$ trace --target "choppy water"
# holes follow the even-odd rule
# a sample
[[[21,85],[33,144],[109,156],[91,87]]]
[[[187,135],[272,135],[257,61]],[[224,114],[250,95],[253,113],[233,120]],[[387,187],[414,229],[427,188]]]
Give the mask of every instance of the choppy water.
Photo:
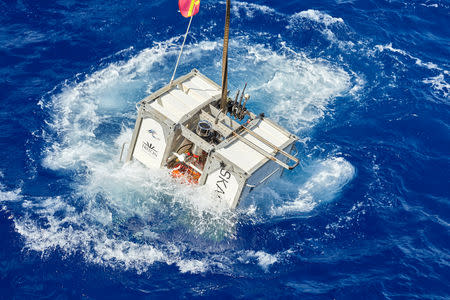
[[[446,299],[450,296],[449,113],[450,2],[446,1],[341,1],[233,2],[230,50],[230,90],[236,90],[248,81],[252,110],[264,112],[299,136],[300,167],[246,199],[238,210],[232,211],[208,201],[203,188],[175,184],[165,171],[144,169],[139,163],[124,165],[118,162],[121,144],[130,139],[136,113],[135,103],[169,81],[187,23],[177,12],[177,1],[133,1],[104,3],[100,1],[21,1],[0,1],[0,89],[1,93],[0,128],[0,298],[135,298],[213,296],[240,298],[391,298]],[[194,67],[219,83],[221,74],[221,42],[225,3],[203,0],[199,14],[195,17],[178,75],[189,72]]]

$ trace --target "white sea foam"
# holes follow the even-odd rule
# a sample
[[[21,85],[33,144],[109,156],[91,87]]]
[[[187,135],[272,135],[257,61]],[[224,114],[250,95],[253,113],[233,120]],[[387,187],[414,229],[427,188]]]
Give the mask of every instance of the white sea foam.
[[[258,265],[262,266],[260,267],[267,271],[270,266],[277,262],[277,257],[274,255],[269,254],[263,251],[258,251],[252,254],[258,259]]]
[[[430,3],[420,3],[421,7],[422,6],[428,7],[439,8],[439,5],[436,3],[428,4]]]
[[[279,260],[276,254],[274,255],[268,253],[264,251],[257,251],[249,250],[251,251],[246,251],[240,256],[238,258],[239,261],[246,264],[251,264],[255,259],[257,263],[266,273],[270,269],[268,268]]]
[[[126,60],[112,63],[91,74],[66,83],[41,101],[42,108],[48,110],[52,117],[49,121],[50,130],[44,133],[47,145],[42,165],[48,168],[73,174],[72,190],[63,195],[45,198],[20,196],[20,192],[2,192],[1,197],[23,199],[23,215],[14,219],[16,229],[24,238],[26,248],[45,254],[57,248],[68,254],[80,252],[89,262],[145,272],[155,261],[175,265],[183,272],[199,273],[209,271],[213,266],[226,269],[233,262],[211,250],[209,241],[225,241],[219,248],[233,247],[238,217],[254,218],[255,209],[242,212],[229,210],[223,203],[210,201],[205,187],[196,187],[177,183],[163,170],[149,170],[136,161],[123,165],[118,162],[121,145],[130,140],[135,113],[134,104],[153,90],[163,85],[170,76],[177,52],[174,38],[144,50]],[[230,50],[240,64],[230,61],[230,88],[248,80],[253,102],[249,105],[269,111],[268,115],[278,120],[295,132],[312,126],[327,112],[327,105],[337,97],[348,94],[354,87],[352,81],[353,75],[323,60],[313,60],[281,44],[276,51],[241,38],[230,43]],[[322,196],[331,197],[342,188],[342,181],[350,180],[345,170],[350,168],[348,162],[332,159],[318,164],[317,171],[311,171],[310,183],[306,182],[299,191],[299,198],[280,209],[293,211],[306,198],[319,203]],[[215,80],[220,79],[220,49],[218,41],[203,41],[186,47],[182,68],[188,65],[196,66],[203,61],[209,62],[198,69]],[[277,261],[277,256],[256,250],[252,255],[254,261],[265,270]],[[200,255],[194,259],[189,254],[194,250]],[[132,49],[128,49],[119,55],[131,55]],[[323,188],[327,193],[319,193]]]
[[[299,12],[293,15],[288,18],[288,24],[285,28],[291,31],[295,31],[304,30],[305,25],[313,28],[318,31],[329,41],[333,44],[338,46],[341,49],[347,51],[356,51],[353,49],[355,45],[352,41],[338,39],[335,33],[335,30],[341,28],[345,28],[345,23],[343,19],[339,18],[333,17],[323,12],[315,10],[310,9],[308,10]]]
[[[273,207],[272,212],[275,215],[279,215],[290,214],[300,212],[309,212],[315,208],[318,204],[329,201],[335,197],[342,189],[346,184],[352,180],[355,174],[355,168],[347,161],[341,157],[333,157],[322,161],[319,161],[305,169],[305,173],[310,174],[306,179],[306,180],[298,189],[298,193],[296,198],[277,207]]]
[[[203,261],[195,260],[183,260],[185,261],[180,261],[176,263],[179,268],[181,273],[188,273],[186,272],[193,273],[202,273],[206,271],[206,267],[204,262]]]
[[[21,198],[20,194],[21,190],[20,188],[13,191],[5,191],[3,186],[0,183],[0,202],[3,201],[17,201],[21,199]]]
[[[207,259],[202,261],[184,257],[182,252],[184,247],[169,243],[162,243],[158,241],[158,235],[149,233],[150,225],[145,236],[151,237],[144,242],[131,241],[143,236],[137,233],[145,233],[146,228],[131,228],[130,221],[123,216],[114,216],[115,222],[124,227],[119,231],[115,231],[111,213],[121,214],[113,209],[114,204],[108,203],[97,203],[89,202],[87,208],[80,213],[76,207],[69,204],[60,197],[53,198],[33,199],[26,200],[23,208],[32,210],[34,215],[33,219],[27,215],[13,219],[16,231],[25,238],[25,245],[27,249],[39,252],[44,257],[52,251],[58,249],[69,255],[75,253],[81,254],[89,262],[122,269],[135,269],[138,273],[146,272],[153,263],[160,262],[177,265],[181,272],[199,273],[204,272],[212,265],[217,263]],[[118,209],[129,210],[124,214],[136,212],[130,211],[131,207],[126,208],[126,204]],[[129,235],[130,231],[137,231],[130,237],[126,235],[121,237],[124,233]]]
[[[307,57],[303,53],[298,53],[289,48],[283,43],[281,53],[277,53],[257,45],[250,47],[245,57],[254,66],[251,70],[258,70],[259,78],[255,80],[249,91],[255,91],[256,97],[271,104],[266,106],[269,111],[269,116],[282,122],[295,132],[315,125],[318,120],[324,116],[328,104],[336,98],[347,94],[352,88],[352,76],[341,68],[319,59],[314,60]]]
[[[8,191],[4,185],[0,182],[0,202],[5,201],[17,201],[21,199],[20,192],[21,194],[21,188],[18,188],[12,191]],[[0,179],[4,177],[4,175],[2,171],[0,169]]]
[[[391,52],[400,54],[413,60],[414,60],[417,65],[431,70],[436,70],[443,71],[446,75],[450,73],[446,70],[444,70],[440,67],[434,63],[430,62],[423,62],[420,58],[416,57],[401,49],[394,48],[390,42],[389,44],[385,45],[375,45],[375,49],[380,52],[389,51]]]
[[[260,5],[252,3],[242,2],[238,1],[234,1],[231,10],[235,17],[240,18],[242,10],[245,14],[247,18],[254,18],[255,16],[256,11],[265,15],[270,14],[270,15],[277,14],[277,13],[274,9],[264,5]]]
[[[446,80],[446,77],[450,76],[450,72],[448,70],[444,69],[436,64],[431,62],[425,62],[421,59],[417,57],[412,55],[404,50],[395,48],[392,45],[392,43],[385,45],[377,45],[374,47],[376,51],[381,52],[388,51],[399,54],[410,59],[414,61],[416,65],[430,70],[439,72],[441,74],[427,78],[422,81],[423,83],[430,84],[432,88],[436,91],[440,93],[447,99],[449,91],[450,86]]]
[[[445,79],[445,78],[444,74],[439,74],[439,75],[432,77],[424,79],[423,82],[427,84],[430,84],[435,91],[439,92],[446,98],[448,98],[450,90],[450,85]]]
[[[327,14],[317,10],[309,9],[305,11],[302,11],[291,16],[289,21],[291,26],[293,21],[294,22],[299,19],[307,19],[314,22],[323,24],[324,25],[328,27],[329,26],[337,24],[344,24],[343,18],[339,18],[333,17]]]

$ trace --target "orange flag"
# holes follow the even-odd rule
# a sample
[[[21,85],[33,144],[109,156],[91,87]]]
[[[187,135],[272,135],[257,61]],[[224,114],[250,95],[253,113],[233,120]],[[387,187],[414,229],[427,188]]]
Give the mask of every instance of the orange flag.
[[[183,16],[183,17],[188,18],[198,13],[199,12],[200,0],[179,0],[179,7],[180,11]]]

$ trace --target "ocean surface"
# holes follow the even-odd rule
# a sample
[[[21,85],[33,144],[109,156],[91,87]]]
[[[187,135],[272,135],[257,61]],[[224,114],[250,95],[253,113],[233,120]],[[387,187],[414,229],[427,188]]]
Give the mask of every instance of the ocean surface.
[[[247,81],[251,110],[264,113],[298,135],[299,167],[249,196],[235,212],[210,202],[203,188],[178,184],[163,170],[148,170],[139,163],[119,164],[121,145],[130,139],[136,115],[135,103],[169,82],[188,21],[179,14],[176,0],[141,1],[57,0],[0,0],[0,299],[135,299],[208,297],[213,298],[334,299],[450,299],[450,1],[437,0],[232,1],[229,76],[229,88],[233,94]],[[199,14],[195,16],[177,75],[181,76],[194,68],[220,83],[225,2],[202,0]]]

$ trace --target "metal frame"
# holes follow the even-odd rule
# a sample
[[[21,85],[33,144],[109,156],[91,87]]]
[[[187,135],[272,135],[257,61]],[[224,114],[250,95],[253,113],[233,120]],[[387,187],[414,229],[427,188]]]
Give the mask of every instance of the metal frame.
[[[180,139],[175,137],[180,136],[185,138],[199,147],[208,154],[199,182],[200,186],[205,184],[209,175],[222,168],[233,174],[238,182],[238,190],[231,204],[232,208],[236,207],[242,198],[253,189],[270,181],[279,173],[280,177],[285,169],[293,169],[299,164],[299,160],[289,153],[298,138],[279,125],[269,119],[256,116],[253,112],[248,112],[253,121],[246,125],[242,125],[231,118],[215,107],[221,99],[220,95],[215,96],[196,107],[183,117],[176,123],[150,105],[176,86],[187,94],[191,92],[195,94],[196,90],[184,87],[183,83],[193,77],[198,76],[219,90],[221,88],[214,82],[194,68],[191,72],[174,80],[172,84],[162,88],[138,102],[138,114],[128,151],[126,161],[132,160],[138,137],[144,119],[152,118],[162,125],[166,147],[162,160],[161,167],[165,166],[172,152],[175,143],[179,143]],[[265,157],[247,172],[221,154],[217,150],[226,147],[238,139]],[[209,121],[215,131],[219,132],[225,139],[218,144],[212,146],[188,127],[192,128],[191,119],[198,117],[200,119]],[[262,121],[266,122],[288,138],[286,142],[278,147],[265,138],[251,130]],[[245,132],[272,149],[271,154],[243,136]],[[288,160],[294,161],[295,165],[287,165]]]

